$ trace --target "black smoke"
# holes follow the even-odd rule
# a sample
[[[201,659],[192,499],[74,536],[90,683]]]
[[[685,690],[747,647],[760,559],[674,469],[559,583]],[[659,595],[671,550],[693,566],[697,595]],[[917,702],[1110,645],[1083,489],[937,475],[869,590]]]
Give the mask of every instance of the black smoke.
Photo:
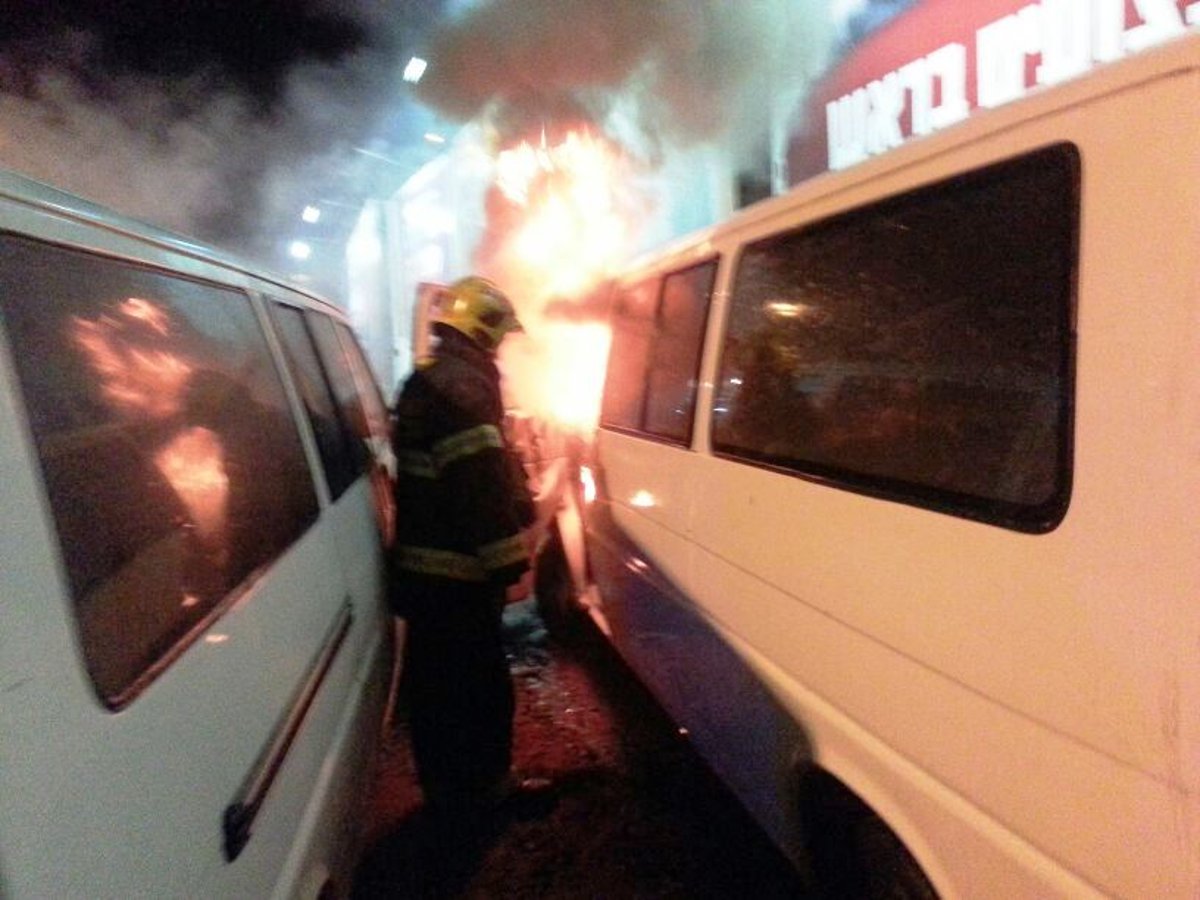
[[[203,71],[257,102],[265,110],[282,98],[286,73],[294,65],[308,60],[333,65],[370,43],[365,24],[314,3],[250,2],[214,2],[170,3],[159,0],[15,0],[0,10],[0,34],[4,35],[5,54],[4,89],[30,94],[36,91],[36,73],[55,64],[70,69],[97,98],[109,95],[114,78],[133,77],[187,79]],[[71,52],[72,39],[79,50],[79,39],[86,39],[87,48],[84,54]]]
[[[395,114],[403,98],[398,74],[406,51],[437,12],[441,4],[404,0],[9,0],[0,7],[0,165],[116,208],[120,212],[224,246],[267,253],[279,217],[291,217],[322,181],[353,177],[354,146],[369,139]]]

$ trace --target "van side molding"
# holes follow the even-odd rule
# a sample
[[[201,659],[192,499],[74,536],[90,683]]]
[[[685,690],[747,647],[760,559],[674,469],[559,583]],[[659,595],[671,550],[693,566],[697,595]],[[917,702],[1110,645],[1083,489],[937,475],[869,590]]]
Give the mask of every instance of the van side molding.
[[[223,852],[227,862],[232,862],[239,856],[251,837],[254,821],[312,705],[313,701],[348,633],[354,619],[352,601],[348,596],[336,616],[314,660],[286,712],[273,731],[263,750],[248,773],[236,797],[226,808],[222,817]]]

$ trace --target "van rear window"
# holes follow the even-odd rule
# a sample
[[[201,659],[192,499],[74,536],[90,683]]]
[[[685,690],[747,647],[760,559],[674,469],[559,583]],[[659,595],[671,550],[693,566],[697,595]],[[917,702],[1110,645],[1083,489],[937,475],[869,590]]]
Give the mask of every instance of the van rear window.
[[[17,238],[0,238],[0,309],[41,464],[58,535],[86,664],[102,700],[119,707],[222,609],[222,601],[299,536],[318,514],[317,500],[295,422],[255,312],[245,294],[100,257]]]
[[[723,455],[788,471],[838,486],[1026,531],[1047,531],[1060,521],[1069,498],[1073,361],[1072,315],[1077,258],[1078,158],[1074,146],[1059,145],[751,244],[737,264],[713,410],[713,450]]]

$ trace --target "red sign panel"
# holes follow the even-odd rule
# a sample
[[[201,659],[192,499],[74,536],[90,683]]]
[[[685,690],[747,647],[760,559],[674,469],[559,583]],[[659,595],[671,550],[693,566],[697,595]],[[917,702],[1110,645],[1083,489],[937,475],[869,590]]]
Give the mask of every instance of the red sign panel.
[[[918,0],[850,47],[813,92],[789,147],[789,179],[793,184],[829,169],[841,169],[968,118],[973,110],[997,106],[1016,100],[1033,90],[1075,78],[1095,67],[1179,36],[1200,24],[1200,0],[962,0]]]

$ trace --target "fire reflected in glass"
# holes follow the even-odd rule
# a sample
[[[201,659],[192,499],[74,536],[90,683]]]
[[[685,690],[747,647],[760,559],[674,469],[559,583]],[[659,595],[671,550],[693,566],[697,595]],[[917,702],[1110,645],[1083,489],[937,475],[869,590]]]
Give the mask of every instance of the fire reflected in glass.
[[[213,542],[224,534],[229,487],[221,442],[215,433],[203,427],[192,427],[180,432],[155,455],[155,464],[182,500],[199,535],[207,542]]]
[[[169,316],[161,306],[145,299],[129,297],[119,307],[121,313],[130,318],[144,322],[161,335],[166,336],[169,330]]]
[[[116,306],[115,314],[103,314],[94,320],[78,317],[71,318],[72,339],[85,353],[89,364],[101,380],[101,393],[106,401],[119,411],[161,418],[177,413],[182,388],[193,367],[177,355],[161,348],[161,340],[170,330],[170,318],[161,306],[140,298],[128,298]]]

